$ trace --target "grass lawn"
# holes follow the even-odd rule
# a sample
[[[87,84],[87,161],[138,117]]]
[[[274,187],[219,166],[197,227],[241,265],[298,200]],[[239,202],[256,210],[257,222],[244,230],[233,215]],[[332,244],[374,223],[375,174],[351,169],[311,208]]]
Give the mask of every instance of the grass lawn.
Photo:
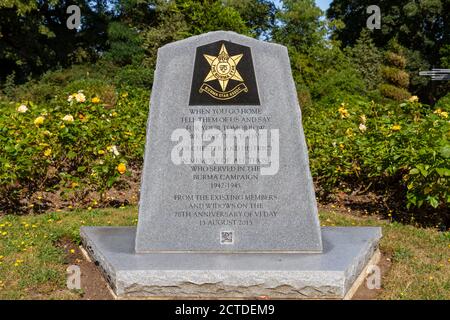
[[[71,253],[64,250],[60,244],[66,241],[79,242],[79,228],[83,225],[135,225],[137,221],[137,207],[126,208],[60,212],[31,216],[4,216],[0,218],[0,299],[78,299],[82,293],[66,289],[66,270]],[[320,211],[320,218],[323,226],[383,226],[383,236],[381,243],[381,252],[391,259],[392,265],[383,279],[380,299],[450,299],[450,232],[441,233],[433,229],[424,229],[370,217],[361,217],[335,212]]]

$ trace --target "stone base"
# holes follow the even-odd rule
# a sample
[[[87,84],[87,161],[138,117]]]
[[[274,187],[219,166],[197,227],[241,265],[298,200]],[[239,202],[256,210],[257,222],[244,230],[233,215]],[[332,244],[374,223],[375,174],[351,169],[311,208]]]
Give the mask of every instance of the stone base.
[[[136,227],[81,227],[81,236],[83,244],[93,261],[97,262],[102,271],[118,298],[186,298],[190,299],[207,298],[256,298],[262,296],[267,296],[272,299],[343,299],[376,252],[381,235],[381,227],[322,227],[323,253],[266,253],[262,254],[246,253],[154,253],[136,254],[134,250],[135,244]]]

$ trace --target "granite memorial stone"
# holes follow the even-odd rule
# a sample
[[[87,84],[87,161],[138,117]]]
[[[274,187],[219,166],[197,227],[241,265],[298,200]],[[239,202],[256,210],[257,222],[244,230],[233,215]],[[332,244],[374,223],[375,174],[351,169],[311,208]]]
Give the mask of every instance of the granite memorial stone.
[[[169,44],[159,49],[151,98],[137,228],[83,227],[81,233],[84,246],[96,261],[119,297],[149,296],[154,297],[249,297],[264,295],[281,298],[343,298],[374,254],[381,236],[380,228],[320,228],[313,185],[308,163],[308,156],[295,87],[292,77],[287,49],[279,45],[256,40],[230,32],[217,31]]]
[[[136,243],[136,252],[208,251],[213,252],[322,252],[322,242],[312,181],[308,165],[308,154],[303,133],[295,88],[290,72],[290,66],[286,48],[241,36],[239,40],[220,40],[205,44],[198,38],[165,46],[159,50],[152,95],[142,182]]]

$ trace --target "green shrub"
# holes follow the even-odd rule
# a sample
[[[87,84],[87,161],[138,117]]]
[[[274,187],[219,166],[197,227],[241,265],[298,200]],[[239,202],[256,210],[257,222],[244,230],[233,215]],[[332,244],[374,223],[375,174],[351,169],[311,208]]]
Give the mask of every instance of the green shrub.
[[[399,54],[392,52],[387,52],[386,55],[386,59],[391,62],[392,65],[400,69],[404,69],[406,67],[407,61],[405,57]]]
[[[436,108],[440,108],[445,110],[449,110],[450,108],[450,93],[447,94],[447,95],[443,97],[437,102],[435,106]]]
[[[329,103],[338,99],[342,99],[351,95],[365,95],[365,85],[358,73],[354,69],[349,67],[348,69],[337,71],[330,71],[324,76],[319,79],[312,87],[312,92],[313,100],[318,101],[321,103]]]
[[[152,87],[153,79],[153,70],[142,66],[141,67],[131,66],[126,66],[117,73],[115,82],[120,86],[131,86],[135,87],[144,88],[148,90]]]
[[[311,170],[323,193],[327,194],[346,185],[354,191],[358,188],[369,189],[386,197],[394,197],[403,208],[426,207],[434,211],[444,219],[448,219],[447,211],[450,201],[450,146],[449,142],[450,128],[448,114],[450,106],[433,110],[417,102],[412,98],[407,102],[399,104],[383,105],[365,101],[356,97],[350,97],[331,108],[327,105],[315,105],[312,111],[305,118],[305,132],[309,146]]]
[[[75,81],[66,87],[72,89],[69,97],[60,91],[54,99],[41,106],[30,101],[16,104],[16,108],[2,113],[0,117],[0,210],[13,210],[21,206],[20,202],[30,196],[33,192],[59,190],[66,192],[77,190],[85,191],[94,190],[101,194],[110,187],[131,167],[141,166],[145,137],[145,131],[148,109],[148,91],[135,89],[117,92],[110,86],[97,86],[95,81]],[[115,95],[115,104],[106,103],[109,95]]]
[[[396,39],[392,39],[388,44],[389,50],[385,54],[385,66],[381,68],[384,83],[379,86],[379,89],[382,95],[389,99],[400,101],[408,99],[411,95],[407,89],[410,83],[410,76],[405,70],[407,63],[406,57],[404,57],[406,49],[398,43]]]
[[[397,68],[389,67],[383,67],[382,70],[383,77],[388,81],[397,85],[401,88],[406,88],[409,84],[409,74],[406,72],[402,70],[398,70]]]
[[[109,49],[103,58],[119,66],[123,66],[142,61],[144,57],[144,51],[141,46],[142,40],[137,30],[129,27],[125,24],[120,22],[111,22],[108,27],[108,39]]]
[[[8,95],[9,99],[15,101],[32,101],[38,104],[43,104],[53,99],[58,95],[68,90],[73,91],[70,88],[74,82],[80,82],[82,83],[86,81],[92,83],[93,85],[98,84],[103,85],[112,83],[111,73],[115,73],[114,67],[110,65],[106,66],[100,63],[95,65],[74,65],[70,68],[47,72],[38,80],[32,80],[20,86],[16,86]],[[64,88],[69,87],[68,89]]]
[[[378,87],[382,95],[387,98],[392,99],[396,101],[400,101],[408,99],[410,97],[410,93],[405,89],[396,87],[396,86],[389,84],[382,84]]]
[[[381,70],[382,64],[382,53],[378,47],[377,48],[372,39],[373,32],[369,31],[368,29],[364,29],[361,33],[359,38],[353,47],[347,47],[345,50],[346,54],[350,57],[351,65],[357,70],[364,82],[368,90],[372,91],[378,88],[382,80]]]

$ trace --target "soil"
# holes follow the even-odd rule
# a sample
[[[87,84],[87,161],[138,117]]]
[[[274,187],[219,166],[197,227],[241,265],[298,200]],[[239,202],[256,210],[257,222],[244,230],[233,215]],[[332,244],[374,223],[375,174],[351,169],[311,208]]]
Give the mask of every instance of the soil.
[[[66,186],[66,188],[50,191],[37,191],[31,194],[25,191],[27,189],[22,187],[22,195],[18,197],[21,200],[9,202],[4,199],[0,199],[0,216],[8,213],[19,214],[43,213],[61,210],[67,211],[68,210],[91,208],[101,208],[112,207],[117,208],[121,206],[136,205],[138,201],[140,186],[140,177],[141,173],[139,169],[132,168],[128,168],[128,174],[120,177],[113,187],[101,193],[86,186],[82,187],[77,186],[75,187]]]
[[[374,300],[378,298],[383,291],[382,285],[384,281],[391,266],[391,258],[383,254],[382,254],[379,261],[377,265],[380,269],[381,277],[381,289],[369,289],[366,284],[366,281],[363,282],[357,290],[351,300]]]
[[[81,271],[81,285],[82,291],[80,294],[80,300],[110,300],[114,298],[107,284],[97,266],[92,262],[87,260],[78,246],[68,239],[64,239],[57,244],[66,251],[66,259],[67,265],[76,265],[80,267]]]

